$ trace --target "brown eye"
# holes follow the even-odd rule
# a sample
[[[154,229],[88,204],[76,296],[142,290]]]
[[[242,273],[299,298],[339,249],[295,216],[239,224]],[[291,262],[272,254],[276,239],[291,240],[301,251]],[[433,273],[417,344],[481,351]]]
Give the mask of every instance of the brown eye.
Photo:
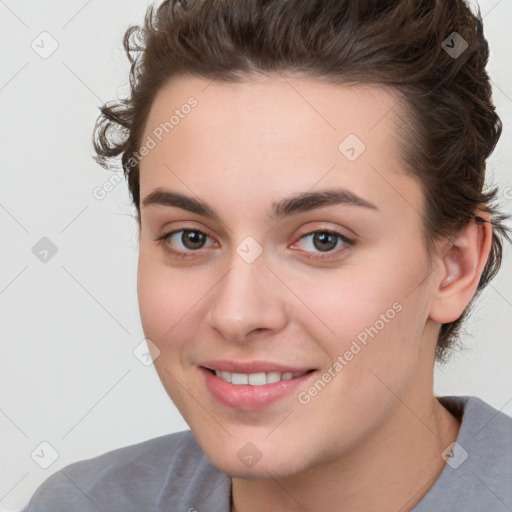
[[[340,233],[335,231],[325,230],[316,230],[300,237],[298,244],[300,249],[305,253],[307,258],[314,259],[319,259],[338,256],[345,252],[349,247],[354,245],[354,241]]]
[[[335,248],[338,242],[339,237],[331,233],[325,232],[315,232],[313,237],[312,242],[315,248],[321,251],[329,251]]]
[[[207,247],[206,243],[208,239],[212,239],[207,234],[196,229],[182,229],[180,230],[176,230],[166,234],[157,239],[157,242],[170,254],[184,258],[193,257],[195,252],[200,253],[203,248]],[[213,239],[212,242],[208,245],[212,245]]]
[[[300,239],[303,243],[305,250],[312,249],[322,252],[327,252],[331,251],[337,247],[339,242],[341,241],[340,245],[349,244],[351,241],[340,233],[322,230],[318,230],[302,236]]]
[[[200,231],[192,230],[182,230],[181,241],[186,248],[191,249],[199,249],[203,246],[206,239],[206,235]]]

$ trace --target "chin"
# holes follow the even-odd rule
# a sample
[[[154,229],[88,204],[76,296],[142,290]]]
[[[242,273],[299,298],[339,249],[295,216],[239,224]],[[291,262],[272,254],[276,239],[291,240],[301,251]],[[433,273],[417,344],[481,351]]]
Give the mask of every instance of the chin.
[[[229,449],[221,452],[215,449],[211,450],[203,450],[208,458],[215,467],[224,473],[232,477],[247,479],[258,479],[281,478],[287,477],[308,469],[307,462],[298,460],[296,453],[292,454],[282,453],[275,449],[273,450],[266,449],[264,453],[256,451],[256,448],[252,445],[248,444],[239,450],[233,450]]]

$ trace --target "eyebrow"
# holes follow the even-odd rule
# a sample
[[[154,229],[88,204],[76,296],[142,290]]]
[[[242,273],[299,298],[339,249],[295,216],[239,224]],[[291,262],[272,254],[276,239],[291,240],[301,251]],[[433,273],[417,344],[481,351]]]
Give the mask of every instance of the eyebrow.
[[[285,198],[273,203],[268,214],[269,219],[278,220],[284,217],[322,207],[336,205],[344,205],[360,207],[378,211],[377,207],[371,202],[344,188],[322,190],[317,192],[304,192]],[[219,216],[214,209],[202,200],[179,193],[163,189],[159,187],[145,197],[142,203],[143,208],[152,205],[160,205],[180,208],[214,220],[220,220]]]

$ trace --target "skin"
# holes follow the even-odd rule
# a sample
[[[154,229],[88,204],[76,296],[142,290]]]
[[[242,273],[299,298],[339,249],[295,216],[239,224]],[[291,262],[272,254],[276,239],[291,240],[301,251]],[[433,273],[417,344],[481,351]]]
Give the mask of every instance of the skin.
[[[457,437],[461,423],[433,396],[433,371],[439,324],[457,319],[473,295],[491,247],[491,227],[470,225],[452,240],[442,240],[433,267],[428,267],[420,214],[424,202],[420,184],[405,173],[400,157],[401,140],[395,133],[399,99],[390,91],[374,86],[341,86],[289,75],[251,78],[241,83],[221,83],[197,77],[182,77],[162,87],[151,106],[142,141],[193,95],[199,104],[140,161],[140,187],[142,200],[159,187],[202,199],[218,213],[218,221],[176,207],[151,204],[141,207],[138,294],[145,336],[155,345],[155,367],[163,384],[213,465],[232,476],[232,508],[237,512],[277,510],[410,511],[434,483],[446,463],[440,455]],[[222,406],[206,389],[198,365],[209,359],[275,362],[318,369],[315,379],[275,404],[253,412]],[[372,202],[379,210],[347,205],[326,206],[273,221],[266,216],[272,203],[290,195],[342,186]],[[352,341],[397,303],[402,308],[307,405],[296,398],[349,349]],[[353,239],[356,243],[324,252],[307,234],[329,229]],[[201,249],[185,247],[180,233],[160,244],[156,239],[178,229],[196,229],[209,235]],[[338,149],[338,144],[351,132],[366,144],[366,150],[352,163]],[[248,236],[254,237],[264,252],[250,264],[240,257],[235,249]],[[236,455],[250,441],[262,455],[260,461],[247,468]],[[166,246],[191,255],[186,260],[164,250]],[[311,255],[325,256],[323,260],[310,259]]]

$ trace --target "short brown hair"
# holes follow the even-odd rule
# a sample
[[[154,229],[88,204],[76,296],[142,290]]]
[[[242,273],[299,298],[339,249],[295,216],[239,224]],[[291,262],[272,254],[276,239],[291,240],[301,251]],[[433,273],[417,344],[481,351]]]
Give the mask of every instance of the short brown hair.
[[[511,242],[510,232],[496,203],[497,187],[485,189],[486,160],[499,140],[502,125],[491,98],[491,84],[486,69],[489,53],[480,11],[475,15],[463,0],[166,0],[157,8],[154,4],[148,8],[143,26],[130,26],[124,35],[124,47],[131,64],[129,97],[103,105],[94,130],[93,141],[97,163],[109,169],[108,160],[120,155],[134,203],[140,217],[139,166],[132,157],[138,151],[149,110],[157,92],[172,78],[189,75],[227,81],[240,81],[254,73],[300,72],[309,77],[336,83],[374,84],[392,88],[406,100],[409,127],[403,150],[404,168],[422,184],[426,202],[422,214],[427,254],[432,256],[436,241],[455,234],[473,220],[485,222],[478,212],[490,212],[493,231],[492,248],[474,297],[458,320],[441,325],[436,354],[438,361],[446,360],[447,351],[459,337],[460,328],[476,297],[498,271],[502,262],[503,238]],[[456,55],[448,51],[456,42],[463,53]]]

